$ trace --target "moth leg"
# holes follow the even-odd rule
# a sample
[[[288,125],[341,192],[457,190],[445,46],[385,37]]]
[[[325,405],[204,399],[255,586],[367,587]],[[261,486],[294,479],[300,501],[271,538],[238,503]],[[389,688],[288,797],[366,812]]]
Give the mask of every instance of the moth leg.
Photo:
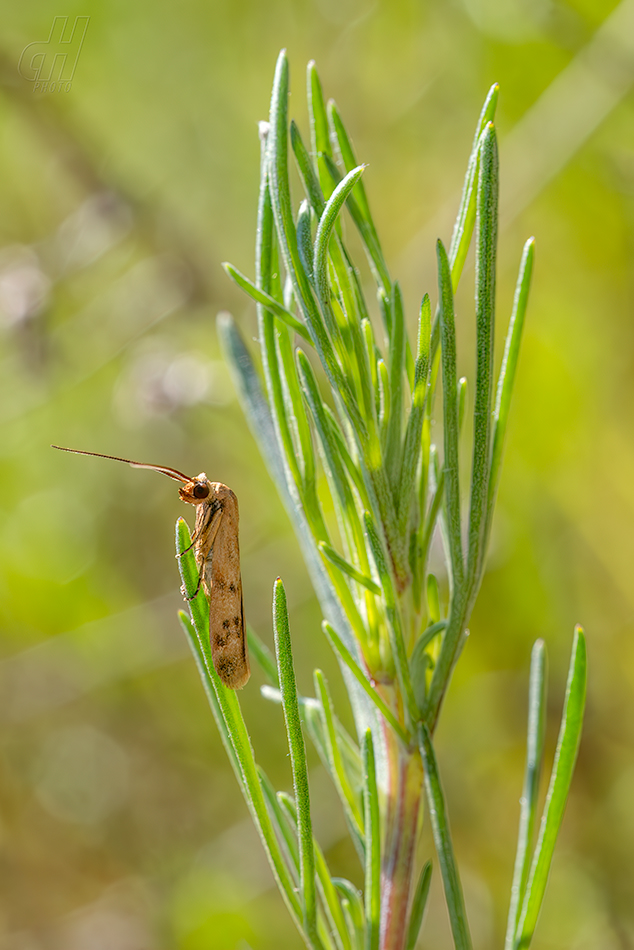
[[[175,555],[177,559],[181,557],[186,553],[190,551],[195,545],[199,535],[199,532],[195,531],[191,536],[191,542],[189,546],[188,546],[180,552]]]
[[[214,514],[208,528],[209,535],[208,550],[211,551],[219,528],[223,512],[220,508]],[[194,600],[197,596],[200,590],[204,575],[204,562],[199,572],[198,582],[194,593],[189,597],[183,589],[183,593],[187,602]]]
[[[185,596],[185,600],[189,602],[195,599],[199,593],[202,582],[204,572],[204,568],[199,571],[198,583],[194,592],[191,596],[187,595],[185,591],[183,590]]]

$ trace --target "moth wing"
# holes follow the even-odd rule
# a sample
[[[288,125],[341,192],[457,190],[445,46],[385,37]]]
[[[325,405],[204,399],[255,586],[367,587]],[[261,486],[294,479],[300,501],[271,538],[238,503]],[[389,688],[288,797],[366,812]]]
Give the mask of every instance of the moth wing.
[[[224,684],[233,689],[241,689],[248,681],[250,674],[244,618],[237,523],[237,518],[232,517],[233,512],[225,508],[210,554],[205,565],[208,580],[210,611],[210,642],[213,662],[217,673]]]

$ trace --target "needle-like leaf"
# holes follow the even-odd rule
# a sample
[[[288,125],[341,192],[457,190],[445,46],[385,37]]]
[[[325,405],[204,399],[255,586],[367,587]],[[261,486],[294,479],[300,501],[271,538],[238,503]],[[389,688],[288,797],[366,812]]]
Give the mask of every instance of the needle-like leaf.
[[[405,950],[415,950],[415,948],[422,923],[431,884],[432,870],[432,866],[431,861],[427,861],[423,867],[417,884],[412,903],[411,913],[406,946]]]
[[[443,792],[438,771],[435,755],[429,731],[422,723],[419,728],[419,740],[424,769],[425,784],[430,820],[441,871],[453,938],[456,950],[471,950],[472,946],[465,909],[463,895],[455,859]]]
[[[529,687],[529,702],[526,763],[523,789],[520,801],[520,820],[515,864],[505,945],[505,950],[512,950],[514,940],[527,882],[531,859],[531,850],[536,820],[540,777],[543,763],[546,719],[547,674],[547,658],[545,645],[542,640],[536,640],[532,651]]]
[[[366,929],[365,950],[379,950],[379,942],[381,894],[381,859],[379,805],[372,734],[368,728],[362,742],[362,752],[364,767],[364,794],[365,850],[366,857],[365,872],[365,913]]]
[[[442,365],[443,383],[444,474],[448,529],[454,587],[459,588],[463,585],[464,569],[462,549],[460,503],[458,439],[459,433],[458,393],[457,383],[455,331],[453,296],[448,259],[442,242],[438,241],[437,245]]]
[[[229,277],[255,301],[270,310],[283,320],[287,325],[306,341],[312,343],[311,337],[305,326],[281,304],[270,295],[260,289],[234,266],[228,262],[224,262],[222,266]]]
[[[317,911],[315,887],[315,867],[307,767],[304,741],[302,732],[293,661],[286,597],[282,581],[278,578],[274,584],[273,605],[273,620],[276,654],[281,693],[289,747],[298,825],[300,872],[300,883],[304,928],[310,939],[317,945]]]
[[[561,825],[579,747],[585,705],[586,687],[586,645],[583,630],[578,626],[575,632],[560,731],[538,839],[534,854],[529,878],[524,896],[521,914],[513,945],[514,950],[524,950],[530,945],[542,905],[556,841]]]

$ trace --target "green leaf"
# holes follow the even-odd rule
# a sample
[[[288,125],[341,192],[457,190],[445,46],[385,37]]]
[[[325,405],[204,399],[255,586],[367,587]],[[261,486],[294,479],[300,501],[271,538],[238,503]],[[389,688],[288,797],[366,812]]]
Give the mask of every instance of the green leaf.
[[[459,428],[458,395],[456,372],[456,354],[453,294],[448,260],[442,241],[437,241],[440,323],[443,385],[444,473],[445,491],[452,574],[455,588],[462,587],[464,574],[461,533],[459,470]]]
[[[361,894],[351,882],[344,878],[334,877],[333,882],[342,896],[342,905],[351,937],[354,950],[364,950],[364,934],[365,930],[364,909]]]
[[[530,945],[542,905],[558,832],[561,826],[566,802],[572,779],[581,736],[586,693],[586,644],[582,628],[576,626],[561,724],[553,766],[538,838],[513,946],[515,950],[524,950]]]
[[[377,595],[381,594],[381,588],[370,578],[360,572],[333,549],[330,545],[325,542],[319,542],[318,547],[324,557],[352,579],[363,586],[368,590]]]
[[[376,692],[360,667],[337,633],[327,621],[323,621],[322,627],[332,647],[350,671],[363,690],[405,745],[409,744],[409,736],[395,717],[380,695]]]
[[[337,144],[343,166],[347,173],[359,164],[355,157],[352,146],[335,102],[331,99],[328,104],[327,109],[329,125]],[[362,180],[356,187],[354,192],[357,203],[367,224],[371,228],[378,244],[378,238],[373,224],[364,186]]]
[[[315,691],[320,701],[320,710],[323,722],[330,773],[343,805],[349,827],[354,838],[361,842],[363,835],[363,821],[360,808],[359,796],[350,784],[341,753],[332,703],[324,676],[321,670],[314,670]]]
[[[371,217],[362,180],[359,181],[348,200],[347,207],[360,235],[372,273],[378,286],[388,295],[391,291],[391,281],[381,248],[378,236]],[[353,153],[334,103],[330,103],[329,110],[331,124],[337,138],[346,171],[358,164],[355,160],[351,166],[349,162],[353,157]],[[330,156],[324,155],[323,160],[325,175],[329,176],[331,182],[335,187],[341,180],[341,174]]]
[[[338,894],[323,853],[315,840],[314,845],[316,861],[317,876],[321,899],[327,913],[330,926],[330,934],[334,936],[337,947],[341,950],[352,950],[351,937]]]
[[[348,471],[359,489],[358,475],[346,449],[345,444],[337,423],[323,399],[311,364],[303,350],[298,348],[296,353],[299,381],[307,404],[310,410],[325,456],[327,473],[332,481],[335,495],[340,502],[348,530],[346,539],[356,553],[362,563],[367,564],[367,560],[364,556],[365,547],[361,525],[347,473]]]
[[[278,832],[278,836],[285,848],[290,872],[296,883],[296,888],[299,888],[300,881],[299,852],[296,821],[293,826],[289,821],[286,813],[281,804],[273,785],[264,771],[258,766],[258,773],[266,801],[273,821]]]
[[[260,289],[236,268],[228,262],[223,262],[222,266],[230,278],[258,303],[270,310],[282,319],[284,323],[305,340],[312,343],[311,337],[306,328],[294,315],[270,295]]]
[[[441,509],[445,491],[445,474],[443,469],[440,473],[436,487],[427,515],[422,524],[422,532],[420,544],[420,561],[419,570],[423,573],[426,569],[429,552]]]
[[[363,173],[366,166],[362,165],[350,171],[337,186],[328,201],[320,218],[314,244],[313,275],[320,300],[324,303],[329,300],[330,294],[327,265],[328,261],[328,247],[333,228],[346,200],[352,189]]]
[[[362,754],[364,766],[364,810],[366,863],[365,868],[365,913],[366,929],[365,950],[378,950],[379,944],[381,901],[381,855],[379,805],[375,766],[374,750],[371,730],[367,729],[362,744]]]
[[[277,61],[271,101],[270,122],[267,145],[268,167],[268,178],[275,224],[287,273],[292,281],[296,298],[305,314],[309,311],[312,296],[308,277],[301,267],[297,247],[295,227],[292,214],[288,166],[288,109],[289,77],[288,62],[285,50],[281,50]]]
[[[293,119],[290,126],[291,143],[296,160],[299,173],[310,204],[317,216],[321,216],[324,210],[326,202],[320,183],[297,126]]]
[[[499,93],[499,84],[494,84],[489,91],[477,124],[465,179],[460,206],[455,224],[449,251],[449,259],[451,263],[452,283],[454,293],[457,288],[464,264],[471,239],[476,213],[475,185],[477,178],[477,167],[479,162],[480,144],[481,135],[487,126],[494,119]]]
[[[440,595],[438,583],[436,576],[431,572],[427,577],[427,587],[426,589],[429,619],[433,623],[437,623],[440,619],[441,614],[440,609]]]
[[[311,941],[317,944],[317,911],[315,885],[315,865],[306,756],[297,694],[285,591],[280,578],[274,583],[273,602],[273,624],[278,672],[289,747],[298,826],[300,869],[300,883],[304,928]]]
[[[476,350],[477,356],[474,410],[473,454],[468,539],[467,573],[470,599],[476,594],[483,570],[491,457],[491,437],[496,273],[498,198],[498,161],[497,142],[493,125],[488,125],[482,137],[477,199],[475,276],[476,282]]]
[[[448,622],[443,620],[433,624],[424,631],[415,644],[410,660],[411,679],[418,710],[422,717],[424,713],[426,696],[426,675],[432,659],[426,651],[433,639],[446,628]]]
[[[403,416],[403,401],[406,335],[402,296],[399,284],[395,281],[392,293],[392,332],[389,349],[389,411],[385,444],[385,456],[384,463],[395,498],[398,500],[400,492],[399,477],[401,469],[401,451]]]
[[[338,950],[351,950],[350,936],[337,891],[324,856],[316,840],[312,839],[315,856],[317,880],[322,906],[326,913],[328,920],[327,928],[321,912],[319,913],[318,922],[319,935],[325,947],[331,948],[333,936]],[[296,841],[298,833],[298,825],[297,812],[293,798],[284,792],[277,792],[277,798],[286,818],[287,823],[292,829]]]
[[[546,722],[547,676],[547,658],[544,640],[536,640],[532,651],[529,686],[529,699],[526,764],[523,789],[520,804],[521,810],[517,846],[505,944],[506,950],[512,950],[529,873],[531,858],[531,851],[537,814],[539,786],[543,763]]]
[[[283,331],[272,312],[260,303],[257,303],[259,339],[261,343],[262,361],[268,396],[273,413],[273,444],[259,425],[253,425],[251,399],[241,398],[256,439],[262,439],[263,454],[266,460],[275,448],[279,449],[285,489],[295,498],[297,493],[294,487],[302,481],[294,447],[291,425],[286,412],[288,389],[283,387],[278,351],[278,338]],[[255,267],[257,288],[266,293],[273,290],[277,300],[282,296],[280,280],[276,273],[280,268],[278,259],[268,178],[268,166],[266,148],[268,134],[264,141],[261,169]],[[228,352],[228,360],[237,378],[237,388],[241,397],[245,378],[257,380],[251,387],[259,389],[259,383],[253,365],[234,324],[225,318],[222,322],[219,314],[219,334],[224,347]],[[304,458],[304,469],[310,466],[310,451]],[[240,353],[240,364],[233,366],[238,361],[231,358]]]
[[[472,946],[466,914],[463,895],[455,859],[444,798],[431,738],[425,723],[419,726],[419,740],[424,769],[425,786],[432,830],[442,876],[446,901],[454,943],[456,950],[471,950]]]
[[[303,351],[298,348],[297,355],[297,363],[301,387],[310,410],[320,439],[326,460],[328,475],[334,489],[333,493],[340,503],[347,532],[346,540],[361,562],[365,562],[365,545],[362,528],[349,482],[331,427],[311,365]],[[346,615],[358,638],[365,644],[367,633],[363,621],[347,583],[339,570],[328,572]],[[326,561],[327,570],[330,562]]]
[[[358,466],[351,455],[334,413],[327,404],[323,402],[324,418],[330,432],[330,439],[349,475],[351,481],[360,497],[363,507],[368,508],[370,504],[368,490],[363,480],[363,476]],[[368,563],[366,558],[363,563]]]
[[[389,371],[386,362],[381,358],[377,363],[377,373],[379,389],[379,425],[381,437],[381,445],[385,451],[389,427],[389,421],[391,416],[389,376]]]
[[[307,68],[307,96],[311,138],[311,148],[314,160],[319,168],[319,178],[324,195],[328,196],[332,190],[328,173],[323,164],[323,157],[330,157],[332,153],[328,125],[328,119],[321,86],[314,61],[310,61]]]
[[[366,511],[364,515],[364,524],[369,544],[375,563],[383,591],[390,646],[402,696],[403,696],[410,721],[408,725],[412,727],[419,717],[411,682],[399,610],[397,606],[392,578],[388,570],[383,548],[378,534],[373,524],[370,513]]]
[[[182,628],[187,637],[208,700],[213,712],[224,747],[239,783],[242,784],[243,778],[239,762],[230,738],[214,688],[212,679],[206,665],[205,654],[199,641],[197,632],[190,618],[184,611],[180,610],[177,615]]]
[[[312,523],[322,528],[321,511],[316,491],[316,462],[309,422],[304,401],[301,393],[290,333],[281,330],[276,336],[277,353],[279,358],[286,425],[290,427],[293,437],[291,447],[284,443],[288,453],[293,452],[293,457],[288,456],[289,470],[297,472],[296,483]],[[301,465],[298,471],[297,462]]]
[[[300,204],[297,220],[297,238],[298,250],[303,268],[311,280],[312,272],[313,248],[312,233],[313,213],[308,202],[305,198]]]
[[[422,869],[413,898],[405,950],[415,950],[415,948],[422,923],[430,887],[432,874],[432,866],[431,861],[427,861]]]
[[[424,420],[428,378],[430,365],[431,331],[431,308],[429,296],[425,294],[421,306],[419,322],[417,354],[415,365],[414,385],[412,395],[412,404],[407,424],[400,475],[398,482],[398,517],[401,531],[405,531],[410,512],[413,492],[422,453],[421,439]]]
[[[466,377],[461,377],[458,382],[458,408],[459,430],[460,434],[462,431],[464,417],[466,412],[467,396],[467,381]]]
[[[297,236],[292,213],[288,167],[288,110],[289,76],[286,52],[282,51],[278,57],[271,101],[270,126],[267,145],[268,165],[268,176],[274,220],[286,271],[292,286],[294,296],[302,312],[313,342],[332,385],[341,393],[347,409],[362,431],[364,428],[349,387],[338,362],[320,312],[315,301],[309,275],[303,269],[297,245]]]

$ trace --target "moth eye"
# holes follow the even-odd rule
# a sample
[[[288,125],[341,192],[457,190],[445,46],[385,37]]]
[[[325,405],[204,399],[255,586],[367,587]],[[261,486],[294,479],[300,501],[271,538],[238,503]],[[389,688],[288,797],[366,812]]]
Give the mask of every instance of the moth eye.
[[[193,489],[193,494],[195,498],[202,499],[206,498],[209,494],[209,486],[202,483],[197,483]]]

